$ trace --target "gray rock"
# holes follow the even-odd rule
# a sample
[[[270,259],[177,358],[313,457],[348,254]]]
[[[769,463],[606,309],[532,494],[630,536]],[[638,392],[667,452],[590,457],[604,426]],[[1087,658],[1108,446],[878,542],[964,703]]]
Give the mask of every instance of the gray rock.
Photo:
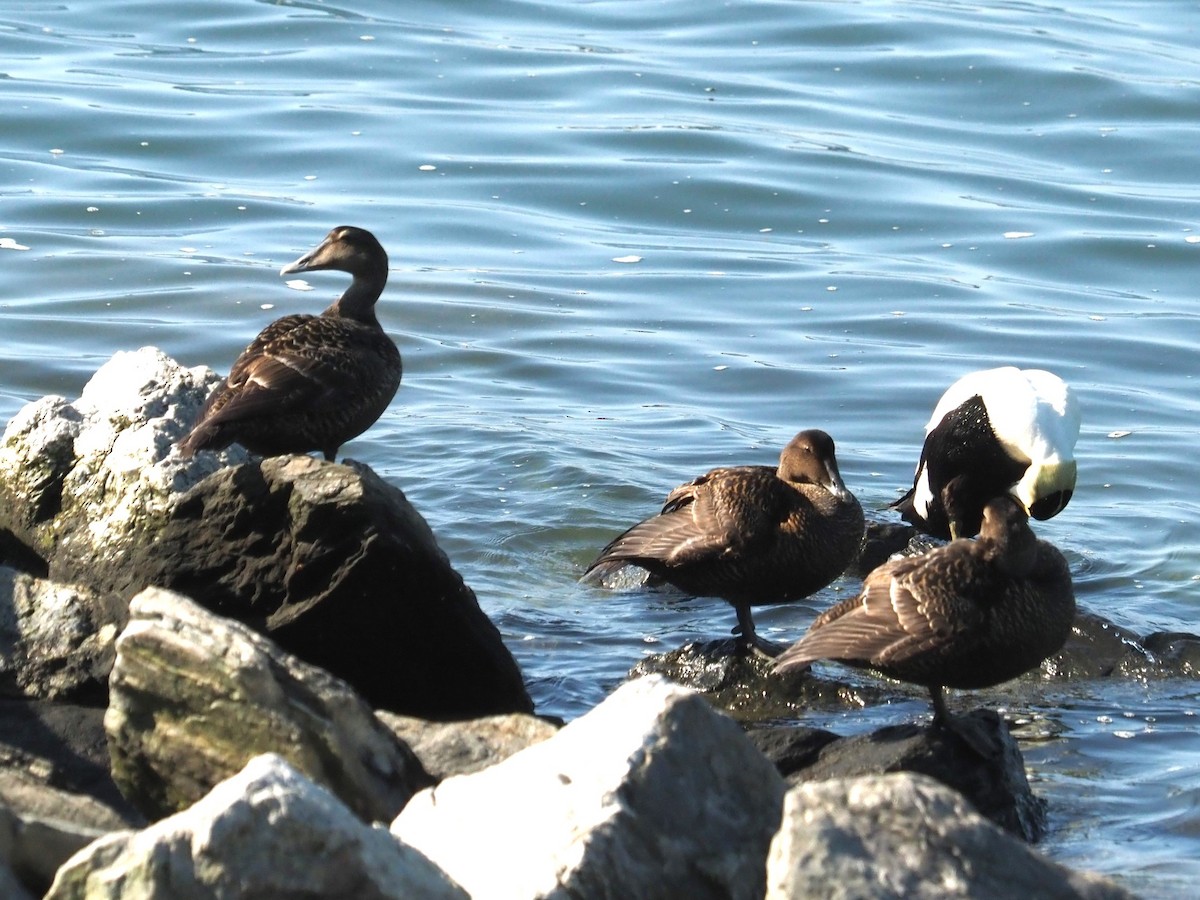
[[[58,584],[0,565],[0,696],[46,699],[85,698],[101,702],[106,694],[107,675],[112,663],[117,628],[113,616],[101,599],[87,589]]]
[[[398,490],[358,463],[334,464],[304,456],[284,456],[227,468],[201,483],[178,504],[153,545],[146,547],[133,568],[142,580],[182,592],[208,608],[263,629],[285,649],[349,682],[372,706],[430,719],[457,719],[533,710],[518,667],[472,592],[449,563],[424,519]]]
[[[456,775],[469,774],[495,764],[528,747],[554,736],[560,727],[540,718],[525,714],[492,716],[458,722],[433,722],[413,717],[400,716],[386,711],[376,711],[376,716],[413,750],[427,772],[437,781]]]
[[[392,824],[392,833],[424,853],[476,897],[750,898],[763,896],[765,854],[778,825],[784,783],[765,758],[751,746],[734,722],[714,711],[700,696],[656,676],[628,682],[592,711],[563,728],[558,734],[478,773],[451,778],[415,796]]]
[[[1076,873],[1049,861],[977,814],[958,793],[922,775],[899,774],[801,784],[787,793],[781,827],[772,844],[767,866],[767,900],[819,897],[828,900],[979,898],[984,900],[1131,900],[1132,895],[1108,880],[1090,874]]]
[[[19,819],[0,802],[0,898],[7,900],[31,900],[32,894],[27,891],[13,869],[14,859],[20,855],[19,846],[21,823]]]
[[[150,818],[174,812],[198,800],[219,782],[239,771],[254,755],[277,752],[310,777],[329,788],[363,820],[390,820],[416,790],[432,782],[412,752],[378,721],[364,702],[340,680],[287,654],[248,627],[214,615],[180,595],[152,587],[138,595],[130,604],[130,622],[117,641],[117,655],[110,682],[110,705],[105,719],[115,781],[135,805]]]
[[[85,827],[65,819],[21,816],[0,802],[0,898],[7,900],[12,895],[4,890],[5,881],[3,873],[6,869],[14,882],[19,881],[22,889],[40,896],[49,888],[57,870],[70,856],[96,839],[104,835],[107,831]]]
[[[396,840],[384,830],[363,824],[323,788],[310,782],[278,756],[266,755],[251,760],[241,772],[219,785],[193,807],[139,832],[123,832],[105,837],[74,856],[59,872],[46,900],[241,900],[248,897],[360,898],[364,900],[417,897],[466,899],[467,895],[418,852]]]

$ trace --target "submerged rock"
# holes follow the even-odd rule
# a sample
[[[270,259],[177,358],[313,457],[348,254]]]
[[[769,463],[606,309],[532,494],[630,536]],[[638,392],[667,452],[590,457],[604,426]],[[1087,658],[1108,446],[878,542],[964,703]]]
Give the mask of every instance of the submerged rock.
[[[787,793],[781,827],[772,844],[768,861],[767,900],[818,897],[835,900],[976,898],[980,900],[1027,900],[1034,897],[1064,900],[1132,900],[1132,895],[1105,878],[1071,871],[1049,861],[977,814],[958,793],[923,775],[900,774],[800,784]]]
[[[260,753],[275,752],[335,793],[363,820],[390,820],[419,789],[433,782],[411,751],[375,718],[371,710],[342,681],[285,653],[244,625],[215,616],[182,596],[150,588],[130,602],[130,623],[117,641],[117,657],[111,678],[111,701],[105,720],[112,759],[113,777],[133,803],[151,819],[177,811],[193,803]]]
[[[455,777],[415,796],[392,824],[392,833],[426,854],[476,897],[762,897],[766,851],[777,828],[784,783],[768,761],[750,745],[733,721],[715,712],[700,696],[654,676],[625,684],[592,711],[564,727],[558,734],[476,774]]]
[[[244,769],[220,784],[195,805],[140,832],[122,832],[104,837],[75,855],[59,872],[46,900],[176,900],[180,898],[304,897],[315,898],[441,898],[466,900],[467,894],[418,852],[402,844],[384,830],[364,824],[324,789],[314,784],[278,756],[264,755],[251,760]]]

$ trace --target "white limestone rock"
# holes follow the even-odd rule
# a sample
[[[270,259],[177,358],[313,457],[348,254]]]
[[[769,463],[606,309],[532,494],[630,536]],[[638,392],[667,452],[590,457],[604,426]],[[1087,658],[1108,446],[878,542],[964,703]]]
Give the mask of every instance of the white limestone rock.
[[[59,397],[47,397],[25,406],[11,421],[0,439],[0,496],[8,501],[6,510],[0,511],[0,529],[6,529],[49,563],[55,580],[94,583],[88,576],[117,560],[134,537],[153,528],[183,491],[223,465],[247,458],[240,448],[183,461],[173,451],[174,443],[188,430],[219,376],[207,367],[185,368],[153,347],[118,352],[95,373],[74,403]]]
[[[591,712],[563,728],[558,734],[476,774],[456,776],[414,796],[392,824],[392,833],[424,853],[477,898],[608,897],[754,898],[763,896],[766,852],[779,821],[784,782],[733,721],[712,709],[698,694],[653,675],[625,684]]]
[[[180,900],[184,898],[231,900],[253,897],[360,898],[364,900],[419,898],[465,900],[467,895],[423,855],[395,839],[382,828],[365,825],[324,789],[312,783],[278,756],[269,754],[254,758],[241,772],[220,784],[194,806],[139,832],[118,832],[99,839],[73,856],[60,870],[45,900]]]
[[[93,593],[83,588],[55,583],[0,565],[0,696],[57,699],[104,685],[111,665],[116,632],[111,614]]]
[[[795,900],[818,897],[828,900],[890,900],[902,897],[908,900],[1030,900],[1132,900],[1132,895],[1105,878],[1072,871],[1048,860],[974,811],[961,795],[928,776],[908,773],[804,783],[787,792],[782,825],[770,848],[767,876],[767,900]]]

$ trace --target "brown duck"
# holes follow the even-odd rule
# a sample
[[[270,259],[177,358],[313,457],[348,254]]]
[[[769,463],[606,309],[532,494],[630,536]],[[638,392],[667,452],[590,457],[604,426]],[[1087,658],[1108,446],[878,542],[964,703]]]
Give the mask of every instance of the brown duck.
[[[388,259],[383,247],[369,231],[341,225],[330,232],[318,247],[281,269],[281,275],[331,269],[349,273],[353,280],[341,297],[319,315],[299,314],[284,316],[265,327],[234,363],[227,379],[209,396],[196,425],[178,446],[184,458],[204,449],[220,450],[235,442],[262,456],[321,451],[327,460],[335,459],[339,446],[370,428],[388,406],[400,383],[403,368],[397,347],[381,328],[374,308],[388,277]]]
[[[874,669],[888,676],[928,688],[932,697],[935,725],[951,725],[943,697],[943,687],[975,689],[1001,684],[1034,668],[1062,647],[1071,631],[1076,606],[1067,561],[1055,547],[1037,538],[1029,527],[1027,514],[1018,500],[1007,494],[990,500],[983,508],[982,529],[977,540],[961,538],[917,556],[889,561],[869,573],[859,595],[839,603],[817,618],[804,637],[775,660],[775,669],[784,673],[823,659]],[[947,508],[954,509],[955,479],[942,492]]]
[[[798,433],[781,453],[778,467],[752,466],[718,468],[672,490],[659,514],[635,525],[613,540],[589,567],[583,578],[601,577],[625,564],[635,565],[690,594],[722,597],[735,607],[741,644],[773,654],[779,651],[757,637],[749,607],[791,601],[808,596],[836,579],[857,555],[864,531],[863,511],[840,477],[832,438],[820,429]]]

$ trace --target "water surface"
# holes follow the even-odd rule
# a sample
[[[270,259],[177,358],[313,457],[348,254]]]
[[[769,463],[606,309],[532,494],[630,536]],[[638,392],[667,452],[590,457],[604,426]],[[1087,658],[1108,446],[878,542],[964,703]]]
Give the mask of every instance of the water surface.
[[[286,311],[319,311],[343,286],[341,275],[312,274],[309,292],[290,290],[276,272],[338,223],[370,227],[391,251],[393,276],[379,314],[405,354],[405,382],[389,413],[344,452],[370,464],[415,501],[519,659],[541,710],[572,718],[597,703],[642,655],[728,631],[733,615],[720,600],[680,603],[576,585],[581,569],[615,532],[653,511],[669,488],[717,464],[769,463],[797,429],[820,426],[836,437],[843,476],[868,509],[882,509],[910,480],[929,410],[960,373],[1001,363],[1049,368],[1071,381],[1085,405],[1078,492],[1065,513],[1038,528],[1072,560],[1080,604],[1134,630],[1200,631],[1200,506],[1196,499],[1199,210],[1195,158],[1200,80],[1200,11],[1187,2],[910,2],[410,2],[21,3],[0,1],[0,419],[47,392],[73,396],[111,353],[152,343],[183,362],[224,370],[262,325]],[[1197,684],[1073,683],[1034,711],[1057,723],[1057,738],[1025,744],[1030,771],[1052,807],[1052,857],[1117,876],[1147,896],[1178,896],[1200,876]],[[855,586],[846,579],[806,602],[757,613],[763,632],[781,641],[799,635],[816,611]],[[832,724],[851,730],[924,714],[919,701],[842,717]]]

